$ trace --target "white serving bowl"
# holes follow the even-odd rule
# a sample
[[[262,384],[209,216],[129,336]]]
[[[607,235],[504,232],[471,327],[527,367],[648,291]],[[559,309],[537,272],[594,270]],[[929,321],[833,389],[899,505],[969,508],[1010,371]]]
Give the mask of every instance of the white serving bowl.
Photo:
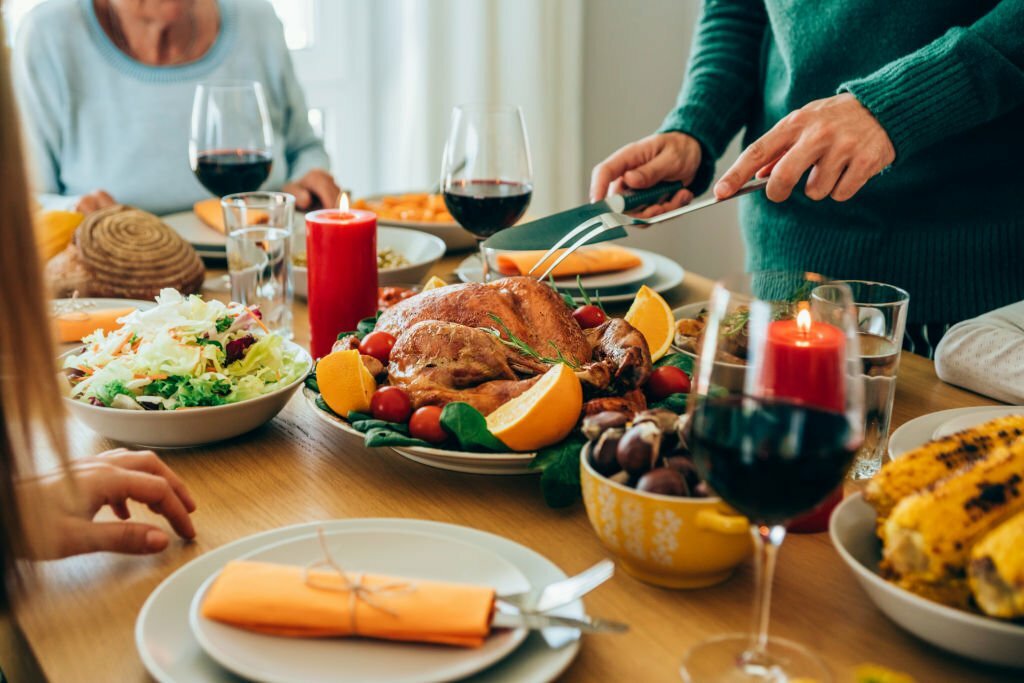
[[[952,608],[923,598],[887,581],[876,572],[881,558],[881,545],[875,534],[876,517],[874,509],[858,493],[846,499],[832,514],[830,524],[830,537],[840,556],[849,567],[876,606],[901,627],[935,646],[968,658],[996,665],[1024,668],[1024,626]]]
[[[422,232],[442,239],[450,252],[466,251],[477,248],[477,240],[475,236],[456,223],[412,221],[405,221],[378,217],[378,225],[393,228],[409,229]],[[376,201],[381,199],[385,196],[407,194],[406,192],[379,194],[362,197],[367,201]]]
[[[386,227],[377,227],[377,246],[379,251],[389,248],[402,255],[410,262],[404,266],[378,270],[378,285],[383,286],[390,286],[408,283],[420,283],[445,253],[446,249],[444,241],[438,237],[414,230]],[[308,292],[307,275],[307,267],[293,266],[293,290],[296,297],[306,298]]]
[[[716,383],[721,384],[730,390],[739,391],[743,389],[746,367],[743,365],[721,361],[716,361],[717,373]],[[709,301],[704,301],[688,304],[673,310],[674,321],[696,318],[700,311],[708,307]],[[687,350],[677,347],[673,341],[673,350],[690,357],[696,366],[697,355]]]
[[[63,399],[71,414],[102,436],[117,441],[140,446],[170,448],[197,446],[227,439],[249,432],[274,418],[285,406],[308,374],[312,366],[312,360],[307,351],[293,342],[286,342],[286,348],[298,357],[306,366],[296,380],[273,393],[228,405],[192,408],[169,411],[146,411],[118,409],[93,405],[68,398]]]

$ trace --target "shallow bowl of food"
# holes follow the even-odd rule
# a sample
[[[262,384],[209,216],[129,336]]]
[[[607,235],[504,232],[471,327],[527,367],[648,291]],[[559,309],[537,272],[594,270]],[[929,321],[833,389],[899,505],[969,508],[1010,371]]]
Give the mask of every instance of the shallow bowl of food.
[[[299,387],[312,366],[312,360],[307,351],[293,342],[285,342],[285,352],[305,366],[296,379],[271,393],[224,405],[166,410],[134,410],[100,406],[65,397],[63,401],[71,414],[103,437],[129,444],[148,447],[169,448],[191,447],[225,440],[248,432],[270,421],[283,409]]]
[[[940,648],[971,659],[995,665],[1024,668],[1024,625],[1003,621],[943,605],[919,596],[883,578],[878,571],[882,557],[881,544],[876,535],[876,512],[859,493],[848,498],[833,512],[830,523],[830,536],[837,551],[875,605],[894,622],[916,636]]]
[[[688,304],[673,310],[673,314],[677,324],[676,340],[673,344],[673,349],[693,359],[695,368],[697,363],[698,355],[693,349],[679,343],[680,339],[678,328],[679,321],[689,319],[695,319],[702,311],[707,309],[709,302],[703,301]],[[715,381],[731,391],[742,391],[746,367],[742,364],[719,360],[715,362],[718,369]]]
[[[477,241],[474,235],[463,228],[450,217],[444,204],[443,196],[437,193],[412,192],[404,193],[372,195],[355,200],[353,207],[374,211],[377,215],[378,225],[384,227],[410,229],[437,237],[444,241],[447,250],[453,252],[470,250],[476,247]]]
[[[378,265],[378,285],[383,286],[393,286],[405,283],[422,281],[444,254],[446,249],[444,241],[437,237],[413,230],[385,227],[379,227],[377,233]],[[292,280],[295,297],[306,298],[308,293],[308,271],[304,252],[293,257]]]
[[[586,457],[581,456],[580,468],[583,499],[589,520],[602,543],[618,560],[627,573],[642,581],[667,588],[700,588],[715,585],[728,579],[734,571],[753,551],[748,521],[716,497],[691,498],[665,495],[637,490],[603,476],[594,469]]]

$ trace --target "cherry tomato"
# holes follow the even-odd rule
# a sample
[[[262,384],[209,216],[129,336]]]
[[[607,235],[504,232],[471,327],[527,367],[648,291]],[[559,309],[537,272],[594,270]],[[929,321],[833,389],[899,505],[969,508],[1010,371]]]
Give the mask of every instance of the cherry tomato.
[[[647,383],[646,388],[648,396],[654,400],[662,400],[673,394],[680,393],[688,393],[692,385],[689,376],[682,370],[673,366],[664,366],[654,369]]]
[[[442,408],[438,406],[425,406],[416,410],[412,415],[409,421],[409,432],[411,436],[435,444],[439,444],[447,440],[448,436],[440,421]]]
[[[597,327],[602,324],[607,320],[607,315],[598,306],[591,304],[578,307],[573,313],[574,318],[581,328],[586,329]]]
[[[386,332],[380,331],[376,331],[368,334],[359,342],[359,352],[364,355],[372,356],[384,364],[388,364],[391,352],[394,346],[396,341],[395,337]]]
[[[407,393],[399,387],[387,386],[375,391],[371,399],[371,412],[374,418],[388,422],[403,423],[408,420],[412,412],[412,403]]]

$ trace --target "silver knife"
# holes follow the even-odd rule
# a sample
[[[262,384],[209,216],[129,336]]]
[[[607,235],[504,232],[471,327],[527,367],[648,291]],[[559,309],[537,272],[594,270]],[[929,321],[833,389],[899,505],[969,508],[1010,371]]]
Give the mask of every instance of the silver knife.
[[[575,629],[585,633],[622,633],[629,630],[629,626],[624,623],[600,619],[583,619],[556,615],[529,613],[519,613],[499,610],[495,612],[491,623],[492,627],[503,628],[525,628],[536,630],[552,627],[561,627]]]
[[[541,588],[511,595],[499,595],[498,599],[515,607],[524,612],[547,612],[567,605],[581,598],[611,578],[614,572],[614,563],[607,558],[578,574],[549,584]]]

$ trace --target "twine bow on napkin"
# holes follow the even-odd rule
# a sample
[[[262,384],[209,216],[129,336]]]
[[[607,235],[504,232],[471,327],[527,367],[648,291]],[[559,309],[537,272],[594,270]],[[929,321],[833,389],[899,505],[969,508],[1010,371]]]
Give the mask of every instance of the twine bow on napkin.
[[[350,625],[352,634],[359,635],[357,615],[357,605],[361,602],[372,608],[397,618],[398,613],[376,601],[375,596],[386,593],[405,594],[415,592],[416,583],[402,582],[391,583],[378,586],[368,586],[363,584],[364,574],[354,574],[354,581],[340,566],[330,553],[323,529],[318,527],[317,534],[323,554],[323,558],[310,563],[303,568],[302,576],[304,584],[311,588],[343,594],[348,592],[349,598]],[[330,569],[341,578],[341,585],[319,581],[311,571],[324,568]]]

